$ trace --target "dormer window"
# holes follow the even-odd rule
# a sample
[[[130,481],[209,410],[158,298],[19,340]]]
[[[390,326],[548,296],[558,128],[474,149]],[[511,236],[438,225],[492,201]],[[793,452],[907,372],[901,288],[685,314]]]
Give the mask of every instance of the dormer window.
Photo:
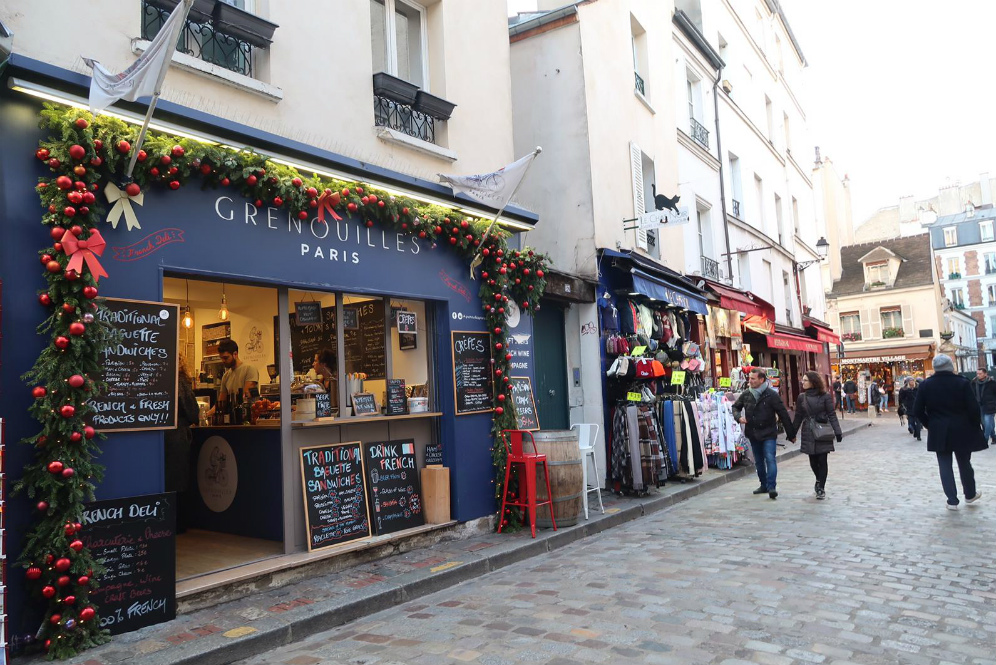
[[[990,242],[994,240],[994,224],[993,220],[989,220],[980,222],[980,234],[982,242]]]
[[[889,265],[888,261],[879,261],[881,262],[870,263],[866,264],[866,268],[867,282],[872,285],[884,285],[889,283]]]
[[[953,226],[944,228],[943,232],[944,236],[944,245],[947,247],[954,246],[958,244],[957,235],[957,228]]]

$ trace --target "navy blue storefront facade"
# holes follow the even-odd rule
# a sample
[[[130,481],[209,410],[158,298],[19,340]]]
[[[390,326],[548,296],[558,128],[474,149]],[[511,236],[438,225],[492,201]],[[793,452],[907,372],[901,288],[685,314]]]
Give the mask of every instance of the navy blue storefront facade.
[[[364,225],[348,217],[330,224],[292,218],[286,210],[256,206],[233,191],[198,188],[194,183],[177,191],[154,188],[146,192],[143,205],[135,208],[142,228],[128,231],[124,222],[100,228],[108,246],[101,261],[109,276],[100,281],[101,297],[163,302],[165,279],[185,279],[267,287],[282,295],[280,316],[287,317],[288,290],[365,295],[424,302],[432,320],[426,321],[428,358],[429,411],[442,414],[426,420],[428,436],[442,446],[443,465],[450,469],[451,518],[463,522],[495,513],[490,411],[456,416],[451,331],[487,332],[477,282],[470,279],[466,262],[446,246]],[[37,423],[26,413],[33,397],[19,377],[30,368],[47,340],[35,331],[44,316],[36,297],[44,285],[37,251],[47,243],[48,230],[40,224],[41,211],[35,189],[37,179],[50,174],[33,155],[43,134],[37,127],[41,100],[4,86],[0,94],[0,130],[4,137],[0,168],[0,414],[6,424],[8,478],[15,481],[34,453],[30,447],[16,442],[37,432]],[[173,123],[214,129],[213,135],[251,146],[263,154],[277,153],[350,175],[360,181],[398,189],[486,214],[432,183],[385,171],[166,103],[161,113]],[[96,491],[100,500],[164,492],[164,433],[160,431],[111,432],[101,444],[105,478]],[[265,522],[283,521],[285,552],[300,551],[301,534],[285,532],[300,520],[286,521],[286,515],[302,510],[300,488],[290,492],[280,487],[301,477],[299,468],[288,468],[286,453],[282,468],[267,467],[281,503],[271,508]],[[4,75],[32,78],[72,95],[84,95],[87,79],[31,61],[12,61]],[[7,506],[8,561],[15,561],[32,516],[30,499],[18,495]],[[23,575],[9,574],[10,607],[27,606]],[[532,340],[532,319],[524,315],[512,332]],[[513,210],[509,214],[524,229],[537,221],[529,212]],[[330,430],[329,442],[360,439],[364,434]],[[22,633],[33,630],[23,612],[21,623],[15,614],[13,632]],[[322,440],[321,428],[313,429],[309,444]],[[532,367],[518,367],[515,374],[532,377]],[[281,450],[299,443],[277,437]]]

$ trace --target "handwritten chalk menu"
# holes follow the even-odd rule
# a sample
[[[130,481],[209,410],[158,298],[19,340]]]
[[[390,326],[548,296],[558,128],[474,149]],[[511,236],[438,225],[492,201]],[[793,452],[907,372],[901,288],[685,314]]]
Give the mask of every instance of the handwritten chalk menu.
[[[530,377],[510,377],[511,395],[516,415],[518,429],[534,431],[540,429]]]
[[[348,325],[344,327],[346,373],[365,373],[367,380],[382,380],[386,378],[386,345],[387,321],[383,301],[375,300],[343,307],[346,321],[355,320],[357,325],[351,329]]]
[[[414,441],[410,440],[363,443],[366,460],[366,471],[369,489],[369,500],[374,530],[379,535],[424,525],[424,517]]]
[[[375,397],[372,393],[356,393],[351,396],[354,415],[358,416],[369,415],[374,415],[378,413]]]
[[[425,452],[425,465],[443,465],[443,449],[441,443],[435,444],[430,443],[426,445]]]
[[[321,307],[321,317],[319,322],[303,324],[298,322],[298,313],[289,313],[291,340],[290,346],[293,359],[294,373],[299,374],[305,374],[312,369],[315,355],[324,348],[328,348],[337,354],[336,311],[335,306]],[[277,354],[279,347],[279,317],[274,315],[274,353]],[[300,303],[307,306],[312,303]]]
[[[320,324],[322,321],[321,303],[314,301],[295,302],[295,312],[296,320],[298,325],[313,324]]]
[[[457,415],[484,412],[493,410],[492,394],[491,337],[487,332],[454,331],[451,333],[454,370],[455,402]]]
[[[361,442],[344,443],[302,448],[300,452],[308,544],[309,551],[371,536],[371,530],[368,511]]]
[[[178,384],[177,362],[179,306],[173,304],[106,298],[97,316],[112,328],[112,339],[101,355],[102,373],[95,379],[106,382],[106,389],[88,402],[94,412],[91,416],[92,426],[101,431],[125,431],[171,429],[176,427],[176,400]]]
[[[316,418],[323,418],[332,416],[331,397],[329,393],[314,393],[312,395],[316,402]]]
[[[386,415],[403,415],[407,413],[407,401],[405,379],[390,379],[387,383],[387,396]]]
[[[97,578],[101,586],[90,593],[90,600],[100,608],[100,627],[109,629],[112,634],[126,633],[142,627],[172,620],[176,615],[176,593],[175,492],[88,503],[83,512],[83,528],[79,535],[84,545],[105,568],[106,572]]]

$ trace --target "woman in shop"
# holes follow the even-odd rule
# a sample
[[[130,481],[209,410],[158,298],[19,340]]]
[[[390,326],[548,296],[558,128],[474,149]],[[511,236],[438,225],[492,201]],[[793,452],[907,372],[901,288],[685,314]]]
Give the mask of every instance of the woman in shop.
[[[191,426],[199,422],[199,407],[194,395],[192,381],[188,373],[185,361],[181,358],[178,363],[177,428],[165,432],[165,487],[167,492],[176,492],[178,504],[186,503],[186,492],[190,489],[191,471],[190,457],[192,440]],[[183,533],[186,529],[186,509],[181,505],[177,511],[177,533]]]
[[[338,391],[336,381],[337,374],[335,369],[337,360],[336,354],[332,349],[325,347],[315,354],[313,362],[313,369],[320,378],[320,383],[325,390],[330,396],[331,403],[334,407],[337,403]]]
[[[842,434],[837,417],[833,398],[826,390],[823,380],[817,372],[809,371],[803,375],[802,382],[803,391],[798,396],[793,424],[796,431],[801,432],[801,451],[809,456],[810,464],[816,479],[815,494],[818,500],[826,499],[825,488],[828,472],[828,454],[834,451],[834,442],[832,438],[828,440],[818,440],[813,430],[813,420],[817,423],[829,423],[833,430],[837,442],[842,441]]]

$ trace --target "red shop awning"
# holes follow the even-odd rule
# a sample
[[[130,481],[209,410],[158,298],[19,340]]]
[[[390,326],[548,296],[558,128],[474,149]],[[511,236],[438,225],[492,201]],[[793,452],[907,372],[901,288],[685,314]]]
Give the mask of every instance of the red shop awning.
[[[720,297],[720,308],[739,311],[746,315],[752,315],[774,320],[775,314],[773,306],[751,294],[733,289],[707,280],[707,286]]]
[[[804,327],[816,331],[816,339],[823,342],[827,342],[834,345],[838,345],[841,341],[839,336],[828,327],[817,324],[811,321],[805,320],[804,323]]]
[[[814,353],[822,353],[824,349],[823,343],[804,336],[784,333],[774,333],[766,335],[767,344],[770,349],[778,349],[793,350]]]
[[[774,330],[774,325],[771,320],[759,315],[747,315],[742,323],[743,329],[766,335],[771,334]]]

